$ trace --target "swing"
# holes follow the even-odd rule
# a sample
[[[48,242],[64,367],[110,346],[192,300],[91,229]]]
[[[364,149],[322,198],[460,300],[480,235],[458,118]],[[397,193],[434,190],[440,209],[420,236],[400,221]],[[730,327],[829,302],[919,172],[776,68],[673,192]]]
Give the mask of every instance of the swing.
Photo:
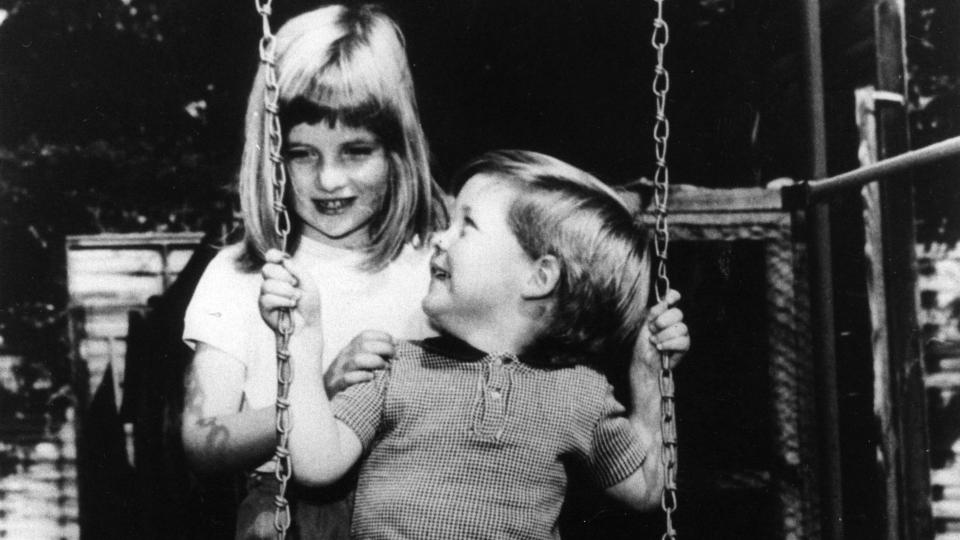
[[[651,42],[657,54],[652,90],[656,98],[656,119],[653,131],[655,146],[656,167],[654,177],[654,247],[657,260],[654,291],[658,303],[665,298],[670,288],[667,266],[669,242],[668,212],[669,170],[666,161],[669,137],[669,121],[666,115],[666,103],[669,90],[669,74],[664,65],[664,53],[669,40],[669,27],[663,16],[663,0],[655,0],[657,8]],[[291,226],[290,219],[283,201],[287,178],[281,154],[282,135],[278,112],[279,90],[275,59],[276,44],[269,20],[272,10],[272,0],[254,0],[262,25],[262,33],[259,43],[260,62],[265,66],[265,84],[264,107],[267,114],[268,130],[267,144],[272,173],[272,199],[276,216],[274,226],[280,241],[279,249],[285,252]],[[294,329],[290,311],[285,309],[280,311],[276,336],[277,380],[276,419],[277,444],[274,456],[275,474],[278,484],[278,492],[275,497],[274,525],[278,540],[284,540],[291,524],[291,511],[285,494],[292,470],[288,441],[291,428],[289,405],[289,391],[292,378],[288,345]],[[659,385],[661,396],[661,422],[662,444],[661,460],[664,472],[661,506],[665,514],[665,531],[661,539],[675,539],[677,534],[672,520],[678,504],[676,479],[677,469],[677,442],[675,404],[675,388],[670,355],[662,352]]]

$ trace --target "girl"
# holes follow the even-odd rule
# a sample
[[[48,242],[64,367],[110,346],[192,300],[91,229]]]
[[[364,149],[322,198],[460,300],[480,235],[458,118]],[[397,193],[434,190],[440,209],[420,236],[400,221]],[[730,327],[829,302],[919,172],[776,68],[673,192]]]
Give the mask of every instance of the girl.
[[[288,247],[293,257],[323,289],[328,308],[322,327],[327,347],[316,368],[327,370],[326,386],[333,391],[372,377],[369,370],[383,367],[393,350],[392,338],[422,338],[430,333],[418,304],[427,287],[428,253],[421,240],[447,223],[440,190],[429,174],[427,145],[419,121],[402,35],[394,22],[374,6],[320,8],[290,20],[276,34],[280,119],[288,177],[287,200],[293,227]],[[249,477],[249,493],[238,511],[238,538],[273,537],[273,498],[277,491],[271,459],[275,445],[276,344],[273,332],[261,322],[257,307],[264,251],[278,244],[271,201],[271,169],[267,154],[268,118],[264,110],[264,75],[261,67],[249,99],[239,188],[245,236],[243,243],[224,248],[209,265],[199,283],[185,317],[184,339],[196,350],[189,370],[182,432],[185,449],[194,468],[205,472],[255,470]],[[312,538],[345,538],[348,517],[343,488],[317,493],[292,493],[294,522],[291,534]]]

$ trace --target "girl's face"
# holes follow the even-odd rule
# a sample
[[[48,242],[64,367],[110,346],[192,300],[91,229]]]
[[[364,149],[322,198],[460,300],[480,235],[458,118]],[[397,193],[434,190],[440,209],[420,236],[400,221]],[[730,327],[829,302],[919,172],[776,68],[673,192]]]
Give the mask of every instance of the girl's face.
[[[337,122],[332,128],[324,120],[316,123],[299,123],[287,133],[285,157],[292,192],[293,208],[303,225],[303,235],[313,240],[336,247],[354,249],[366,246],[369,241],[368,225],[381,208],[388,185],[390,169],[388,156],[380,140],[370,131],[364,128],[347,127]]]

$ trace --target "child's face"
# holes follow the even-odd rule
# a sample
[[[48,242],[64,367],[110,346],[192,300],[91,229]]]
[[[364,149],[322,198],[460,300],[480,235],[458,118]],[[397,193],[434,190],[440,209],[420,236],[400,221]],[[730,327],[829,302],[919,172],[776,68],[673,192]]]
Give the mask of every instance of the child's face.
[[[491,176],[479,175],[467,181],[455,201],[450,228],[433,237],[435,252],[431,262],[431,280],[428,293],[423,302],[423,309],[435,326],[459,337],[467,330],[483,322],[508,320],[503,317],[521,306],[522,300],[521,290],[531,271],[533,261],[524,251],[509,227],[507,220],[509,208],[515,194],[503,181]]]
[[[368,224],[380,209],[387,187],[390,168],[387,153],[378,138],[367,129],[348,127],[338,123],[331,127],[322,121],[314,124],[300,122],[287,133],[285,157],[292,190],[293,208],[303,225],[304,236],[329,245],[346,248],[356,248],[368,243]]]

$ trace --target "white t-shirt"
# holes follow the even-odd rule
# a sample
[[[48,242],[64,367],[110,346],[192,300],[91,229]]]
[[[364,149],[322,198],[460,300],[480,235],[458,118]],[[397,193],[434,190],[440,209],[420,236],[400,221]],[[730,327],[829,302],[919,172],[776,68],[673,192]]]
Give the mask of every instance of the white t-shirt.
[[[368,329],[385,331],[397,339],[419,339],[434,335],[421,308],[421,302],[429,286],[429,249],[406,246],[400,256],[379,272],[371,273],[358,269],[364,254],[354,251],[331,247],[303,237],[293,258],[299,267],[310,273],[321,292],[322,317],[321,321],[325,344],[322,358],[324,371],[328,368],[338,353],[359,333]],[[276,397],[276,343],[274,334],[260,317],[258,301],[262,278],[259,271],[246,273],[237,268],[236,261],[243,246],[233,245],[223,249],[209,264],[198,284],[185,315],[184,341],[194,349],[197,342],[203,342],[225,351],[244,366],[245,372],[243,409],[264,407],[274,404]]]

